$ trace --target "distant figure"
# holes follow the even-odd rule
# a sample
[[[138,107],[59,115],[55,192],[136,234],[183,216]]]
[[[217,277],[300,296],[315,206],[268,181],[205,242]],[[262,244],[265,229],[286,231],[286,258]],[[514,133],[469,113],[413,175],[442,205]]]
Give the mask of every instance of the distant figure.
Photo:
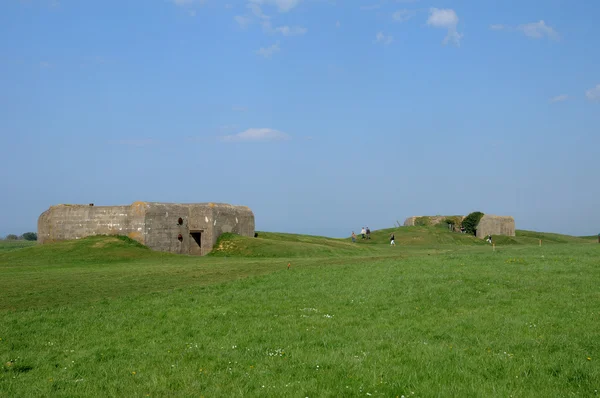
[[[362,227],[361,232],[362,239],[365,239],[365,236],[366,232],[365,227]]]
[[[370,236],[371,232],[369,227],[366,228],[366,233],[367,239],[370,239]]]
[[[258,234],[256,231],[254,234],[255,239],[257,236],[258,238]]]
[[[490,233],[487,237],[486,241],[491,244],[492,244],[492,236]]]
[[[356,235],[354,231],[352,231],[352,236],[351,234],[352,242],[355,243],[356,241]]]
[[[460,230],[460,232],[464,234],[465,233],[465,229],[464,226],[461,225]]]
[[[395,237],[394,233],[391,233],[390,238],[390,244],[391,246],[395,246],[396,245],[395,242]]]

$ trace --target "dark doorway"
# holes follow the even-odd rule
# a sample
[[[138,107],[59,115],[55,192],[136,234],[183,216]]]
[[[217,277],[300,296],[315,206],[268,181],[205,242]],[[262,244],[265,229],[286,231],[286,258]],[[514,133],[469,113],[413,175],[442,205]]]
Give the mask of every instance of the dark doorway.
[[[193,231],[195,232],[190,232],[190,234],[197,245],[197,246],[201,248],[202,247],[201,242],[201,238],[202,232],[200,231]]]

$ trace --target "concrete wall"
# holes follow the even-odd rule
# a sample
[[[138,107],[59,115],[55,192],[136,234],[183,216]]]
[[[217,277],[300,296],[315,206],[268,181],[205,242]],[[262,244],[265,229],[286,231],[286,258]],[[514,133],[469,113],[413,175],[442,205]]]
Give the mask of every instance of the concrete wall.
[[[482,218],[479,223],[476,232],[476,236],[481,239],[483,239],[488,235],[496,235],[515,236],[515,222],[513,217],[507,216],[501,216],[489,215],[485,214]]]
[[[255,225],[255,221],[253,213],[248,207],[242,206],[233,206],[225,204],[215,204],[212,208],[213,212],[213,232],[211,237],[211,248],[215,244],[219,236],[223,233],[231,232],[239,235],[251,237],[254,235]]]
[[[78,239],[88,236],[97,235],[126,235],[145,245],[144,235],[145,213],[147,206],[144,202],[137,202],[130,206],[100,206],[78,205],[61,205],[53,206],[39,216],[38,223],[38,242],[45,243],[56,241]]]
[[[495,235],[515,236],[515,222],[513,217],[507,216],[484,215],[478,224],[476,236],[481,239],[484,239],[488,234]],[[447,218],[456,216],[427,216],[430,221],[430,225],[436,225],[444,221]],[[416,216],[407,218],[404,223],[404,226],[414,226],[416,219],[421,216]],[[460,225],[455,226],[455,231],[460,231]],[[459,216],[463,219],[465,217]]]
[[[137,202],[129,206],[117,206],[105,207],[99,206],[65,205],[54,206],[42,214],[38,221],[38,240],[42,243],[80,238],[93,235],[126,235],[155,250],[181,254],[204,255],[211,251],[221,233],[230,232],[249,237],[254,235],[255,222],[253,213],[248,207],[209,203],[187,204]]]

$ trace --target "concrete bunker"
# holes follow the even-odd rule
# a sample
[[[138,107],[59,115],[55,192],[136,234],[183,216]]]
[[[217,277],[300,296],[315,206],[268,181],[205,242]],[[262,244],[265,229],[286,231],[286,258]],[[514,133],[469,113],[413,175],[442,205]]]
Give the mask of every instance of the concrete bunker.
[[[155,250],[181,254],[204,255],[210,253],[220,234],[228,232],[250,237],[254,236],[255,222],[253,213],[248,207],[217,203],[178,204],[174,203],[136,202],[126,206],[59,205],[51,207],[40,215],[38,222],[38,242],[45,243],[82,238],[97,235],[122,235],[127,236]]]
[[[483,239],[490,235],[494,235],[515,236],[515,222],[513,216],[500,216],[484,214],[477,226],[475,236],[478,238]],[[430,226],[434,226],[445,222],[449,219],[453,219],[461,222],[466,217],[460,216],[413,216],[406,219],[403,226],[414,226],[421,225],[418,221],[426,221],[425,224]],[[458,231],[461,224],[455,224],[454,231]]]

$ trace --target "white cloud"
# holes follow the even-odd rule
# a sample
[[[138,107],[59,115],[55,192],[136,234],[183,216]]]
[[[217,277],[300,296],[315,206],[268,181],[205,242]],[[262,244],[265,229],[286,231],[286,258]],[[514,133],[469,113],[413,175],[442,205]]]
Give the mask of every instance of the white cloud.
[[[600,84],[599,84],[594,87],[586,91],[586,96],[588,100],[593,101],[600,101]]]
[[[230,142],[244,142],[277,141],[286,140],[290,139],[289,135],[283,132],[274,129],[266,128],[251,128],[244,131],[234,135],[228,135],[223,137],[223,141]]]
[[[279,43],[277,42],[269,47],[263,48],[265,47],[261,47],[258,51],[257,49],[256,54],[260,55],[266,58],[269,58],[274,54],[280,51]]]
[[[262,4],[276,6],[280,12],[287,12],[296,7],[302,0],[250,0],[253,4],[264,5]]]
[[[559,40],[560,36],[555,29],[547,25],[542,19],[538,22],[523,24],[516,27],[500,24],[494,24],[489,27],[491,30],[495,30],[518,31],[522,33],[531,38],[540,39],[546,37],[555,40]]]
[[[464,36],[458,32],[457,27],[459,19],[455,11],[451,9],[446,9],[430,8],[430,15],[427,21],[427,24],[434,27],[439,28],[447,29],[447,35],[442,43],[446,44],[450,42],[454,43],[456,46],[460,46],[460,39]]]
[[[565,94],[561,94],[561,95],[556,96],[550,99],[550,102],[553,103],[567,101],[565,100],[569,99],[569,96]]]
[[[526,36],[537,39],[541,38],[546,37],[553,39],[558,39],[559,37],[558,33],[551,27],[545,24],[544,20],[540,20],[539,22],[524,24],[517,27],[517,30],[523,32]]]
[[[393,41],[393,36],[389,35],[386,36],[383,32],[382,33],[381,31],[376,34],[376,38],[375,43],[382,43],[388,45],[392,43]]]
[[[392,14],[392,18],[396,21],[399,22],[403,22],[407,21],[415,15],[415,11],[411,10],[404,9],[396,11]]]
[[[289,36],[304,35],[307,31],[307,29],[302,27],[296,27],[282,26],[274,29],[275,32],[283,34],[285,36]]]

